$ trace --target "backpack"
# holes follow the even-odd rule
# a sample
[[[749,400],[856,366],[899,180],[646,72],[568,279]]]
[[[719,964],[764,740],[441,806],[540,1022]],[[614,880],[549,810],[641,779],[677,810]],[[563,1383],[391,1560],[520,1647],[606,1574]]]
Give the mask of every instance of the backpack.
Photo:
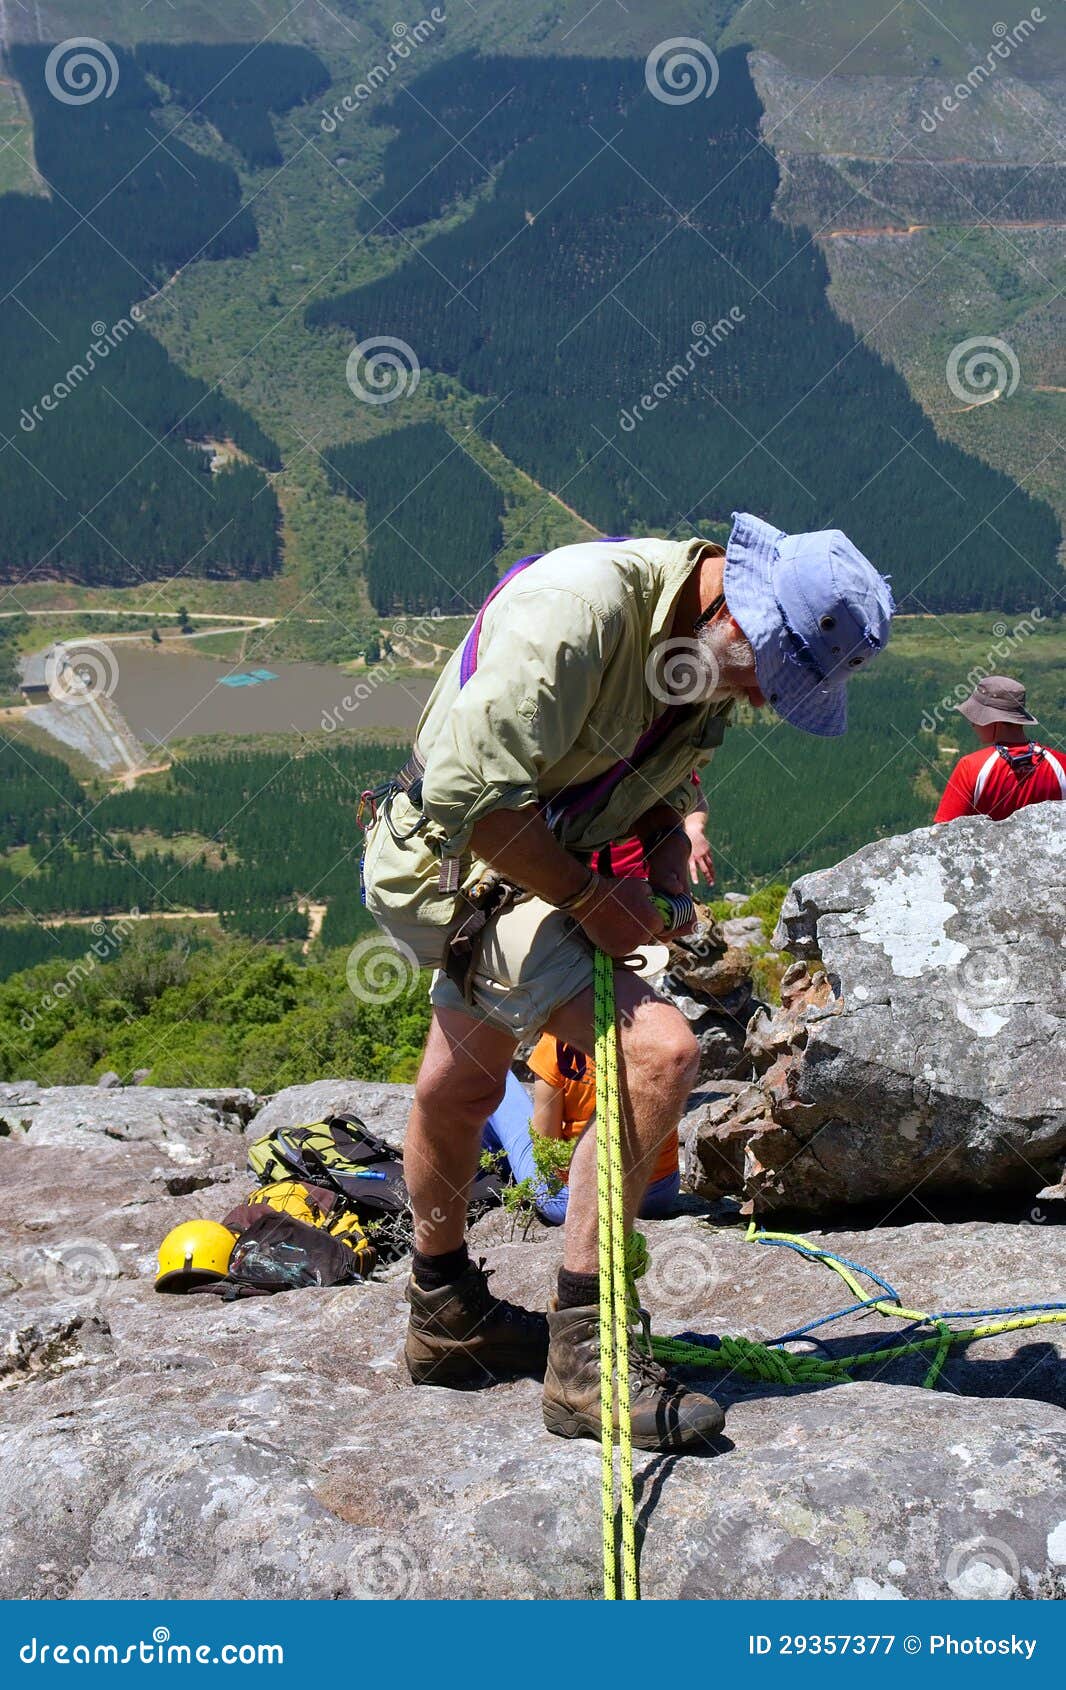
[[[410,1214],[410,1204],[399,1151],[369,1131],[356,1115],[344,1113],[310,1125],[279,1129],[251,1143],[248,1154],[249,1166],[263,1184],[296,1179],[333,1190],[348,1201],[362,1220],[393,1219]],[[472,1217],[501,1202],[501,1182],[497,1174],[478,1171],[469,1194]]]
[[[324,1229],[262,1204],[251,1223],[242,1232],[234,1246],[226,1279],[218,1289],[224,1300],[314,1286],[339,1286],[363,1280],[356,1253],[344,1241]]]
[[[368,1275],[375,1265],[376,1255],[354,1210],[336,1192],[294,1180],[285,1180],[266,1185],[254,1192],[222,1222],[240,1235],[258,1218],[263,1206],[291,1216],[305,1224],[322,1229],[345,1244],[355,1257],[358,1273]]]

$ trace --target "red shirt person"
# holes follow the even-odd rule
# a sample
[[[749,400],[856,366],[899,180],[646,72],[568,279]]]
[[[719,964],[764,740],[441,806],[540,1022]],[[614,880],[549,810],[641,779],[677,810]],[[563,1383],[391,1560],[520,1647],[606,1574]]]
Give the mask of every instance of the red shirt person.
[[[952,772],[933,820],[937,823],[978,814],[1000,821],[1029,804],[1066,798],[1066,756],[1030,739],[1027,730],[1038,722],[1027,709],[1025,687],[1009,677],[991,676],[980,682],[969,699],[957,709],[972,724],[981,748],[960,758]]]

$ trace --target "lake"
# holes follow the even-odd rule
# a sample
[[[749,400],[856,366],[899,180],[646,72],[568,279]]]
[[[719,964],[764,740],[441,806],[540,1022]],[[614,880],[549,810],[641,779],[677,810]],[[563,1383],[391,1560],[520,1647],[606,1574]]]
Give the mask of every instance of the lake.
[[[146,747],[193,735],[321,732],[331,722],[336,730],[414,729],[433,684],[432,677],[410,681],[387,678],[384,666],[354,674],[323,664],[266,662],[254,655],[244,664],[216,660],[190,651],[177,652],[125,643],[111,646],[118,677],[113,696],[130,725]]]

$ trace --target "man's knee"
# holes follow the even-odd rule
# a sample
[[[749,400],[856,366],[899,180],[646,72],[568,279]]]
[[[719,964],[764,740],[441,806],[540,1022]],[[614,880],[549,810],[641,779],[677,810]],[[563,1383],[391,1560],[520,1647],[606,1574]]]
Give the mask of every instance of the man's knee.
[[[662,1057],[668,1078],[677,1095],[684,1099],[695,1085],[700,1061],[700,1047],[688,1024],[679,1018],[679,1023],[665,1042],[665,1050]]]
[[[631,1042],[625,1053],[627,1064],[635,1064],[643,1082],[664,1096],[683,1100],[696,1083],[701,1048],[681,1014],[668,1016],[656,1017],[656,1024],[648,1026]]]
[[[428,1053],[416,1082],[416,1103],[431,1116],[453,1121],[458,1118],[483,1124],[498,1107],[503,1098],[506,1084],[506,1074],[497,1078],[478,1064],[453,1055],[443,1060],[431,1058]]]

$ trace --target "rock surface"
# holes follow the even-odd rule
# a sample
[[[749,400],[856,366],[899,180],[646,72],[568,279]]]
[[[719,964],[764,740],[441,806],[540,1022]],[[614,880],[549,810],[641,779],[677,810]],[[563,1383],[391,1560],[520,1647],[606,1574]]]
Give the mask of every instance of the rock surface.
[[[670,965],[654,982],[656,990],[673,1002],[685,1017],[700,1047],[699,1084],[732,1077],[750,1070],[744,1047],[748,1024],[759,1005],[752,986],[752,960],[746,948],[727,939],[723,928],[703,911],[698,911],[699,926],[692,934],[670,945]]]
[[[256,1116],[253,1123],[253,1136],[258,1137],[282,1128],[317,1122],[332,1114],[349,1112],[357,1114],[370,1131],[397,1147],[402,1145],[414,1093],[414,1085],[396,1085],[338,1079],[293,1086],[276,1095]]]
[[[99,1112],[90,1114],[84,1089],[25,1092],[0,1109],[13,1128],[0,1142],[5,1201],[0,1257],[5,1437],[0,1442],[0,1597],[595,1597],[600,1589],[599,1459],[596,1445],[551,1439],[540,1426],[538,1385],[526,1380],[469,1393],[409,1387],[402,1367],[403,1267],[368,1285],[224,1305],[212,1298],[156,1296],[151,1287],[155,1247],[172,1224],[199,1214],[220,1217],[251,1184],[243,1168],[247,1138],[272,1118],[309,1119],[306,1087],[283,1093],[246,1122],[216,1094],[94,1093]],[[905,1358],[849,1386],[794,1391],[718,1376],[728,1430],[718,1452],[701,1458],[636,1457],[642,1588],[645,1597],[1056,1597],[1066,1594],[1062,1325],[1015,1332],[952,1354],[939,1392],[918,1390],[923,1364]],[[765,1339],[852,1300],[827,1268],[691,1217],[644,1225],[653,1256],[643,1290],[657,1332],[732,1332]],[[884,1274],[912,1307],[961,1308],[1061,1299],[1066,1278],[1066,1230],[976,1222],[816,1234],[817,1241]],[[541,1307],[560,1255],[560,1234],[537,1226],[528,1243],[509,1242],[510,1222],[498,1213],[478,1222],[471,1237],[503,1294]],[[328,1083],[366,1118],[405,1113],[406,1090]],[[823,1333],[831,1352],[871,1345],[896,1323],[852,1315]]]
[[[718,924],[723,937],[729,946],[741,949],[765,945],[765,937],[762,919],[756,915],[727,919]]]
[[[811,965],[785,976],[781,1009],[755,1016],[745,1048],[757,1078],[729,1101],[713,1103],[688,1127],[689,1166],[695,1191],[708,1198],[739,1191],[758,1214],[782,1209],[833,1215],[844,1205],[920,1196],[1030,1196],[1059,1179],[1066,1156],[1066,818],[1060,805],[1042,803],[995,825],[979,817],[872,843],[834,867],[798,880],[784,905],[775,942]]]

